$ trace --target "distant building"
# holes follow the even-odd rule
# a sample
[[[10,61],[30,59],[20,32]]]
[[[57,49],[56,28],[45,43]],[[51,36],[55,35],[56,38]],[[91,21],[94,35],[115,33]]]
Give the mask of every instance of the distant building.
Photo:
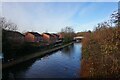
[[[58,36],[59,34],[59,40],[63,40],[64,37],[63,34],[59,33]]]
[[[55,34],[51,34],[54,36],[56,42],[59,41],[59,35],[54,33]]]
[[[52,34],[48,33],[43,33],[42,36],[43,34],[43,39],[46,43],[51,44],[55,43],[55,38]]]
[[[3,46],[5,44],[7,46],[17,47],[23,45],[24,43],[24,35],[19,32],[15,31],[5,30],[3,28],[2,33],[2,38]]]
[[[25,41],[28,42],[42,42],[43,40],[43,39],[42,35],[36,32],[28,32],[26,33],[25,34]]]

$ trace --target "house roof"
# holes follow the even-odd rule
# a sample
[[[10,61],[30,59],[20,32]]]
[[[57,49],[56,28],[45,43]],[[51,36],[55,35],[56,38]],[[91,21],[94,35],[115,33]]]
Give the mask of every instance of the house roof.
[[[52,34],[56,36],[59,37],[59,35],[54,33]]]
[[[4,35],[4,33],[8,35],[14,35],[16,33],[17,34],[21,34],[19,35],[23,36],[25,35],[17,31],[6,30],[2,29],[3,33]]]
[[[52,34],[48,33],[44,33],[42,34],[46,34],[52,37],[54,37]]]
[[[36,32],[27,32],[33,34],[35,36],[42,36],[42,35]]]

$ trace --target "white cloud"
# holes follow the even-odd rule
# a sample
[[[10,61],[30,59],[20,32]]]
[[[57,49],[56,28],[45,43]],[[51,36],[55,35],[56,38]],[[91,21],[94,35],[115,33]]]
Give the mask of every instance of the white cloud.
[[[8,3],[3,3],[3,7],[2,10],[3,16],[7,18],[7,20],[11,20],[9,21],[16,23],[14,24],[18,24],[20,30],[24,28],[25,27],[30,28],[28,27],[32,25],[29,19],[29,14],[20,6],[16,3],[15,5],[14,3],[14,6]]]
[[[73,22],[71,19],[76,13],[79,13],[79,17],[80,16],[86,16],[86,12],[89,16],[90,11],[92,11],[93,12],[96,8],[96,4],[87,5],[86,7],[82,7],[82,5],[75,5],[71,6],[71,4],[67,3],[69,4],[65,3],[64,5],[62,4],[57,4],[57,6],[55,2],[55,6],[51,5],[48,4],[50,3],[36,3],[38,4],[32,3],[28,5],[28,3],[20,4],[22,3],[3,3],[3,7],[2,11],[3,15],[4,16],[9,20],[10,20],[15,23],[18,24],[19,27],[20,25],[19,29],[21,32],[25,30],[27,31],[31,31],[31,30],[40,32],[41,33],[45,31],[52,32],[57,32],[61,30],[61,28],[65,27],[66,26],[75,26],[74,28],[76,31],[81,30],[79,31],[84,30],[88,28],[92,30],[95,24],[103,21],[104,20],[108,19],[109,18],[105,18],[102,20],[92,21],[92,20],[86,24],[82,24]],[[31,7],[32,8],[33,8],[32,10],[34,11],[31,11]],[[89,14],[88,12],[89,9]],[[32,5],[32,7],[30,6]],[[80,20],[82,20],[81,18]],[[79,9],[79,12],[78,11]],[[93,26],[90,26],[91,25]]]
[[[79,16],[88,16],[91,12],[96,10],[97,8],[95,3],[91,3],[85,7],[82,8],[79,12]]]
[[[23,4],[15,3],[10,4],[8,3],[4,3],[3,6],[3,16],[4,16],[9,20],[10,20],[15,23],[18,24],[19,28],[19,29],[21,32],[25,30],[27,31],[31,30],[41,32],[47,31],[46,30],[50,32],[56,32],[60,31],[62,27],[64,27],[68,25],[73,25],[71,24],[73,23],[69,22],[69,18],[70,18],[75,14],[78,9],[78,6],[74,7],[70,7],[72,6],[66,4],[62,9],[60,7],[61,5],[56,8],[52,8],[52,6],[50,5],[46,5],[46,3],[43,3],[38,6],[40,7],[35,7],[34,11],[32,12],[28,12],[30,11],[25,9],[28,9],[21,5]]]

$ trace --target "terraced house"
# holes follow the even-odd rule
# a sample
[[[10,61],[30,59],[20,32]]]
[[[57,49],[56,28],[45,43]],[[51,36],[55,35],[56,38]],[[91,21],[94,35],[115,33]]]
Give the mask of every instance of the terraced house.
[[[53,35],[55,39],[55,43],[59,41],[59,35],[54,33],[51,35]]]
[[[25,34],[25,41],[28,42],[34,42],[35,43],[44,41],[43,40],[43,39],[42,35],[36,32],[28,32],[26,33]]]
[[[3,28],[2,32],[2,36],[3,46],[3,48],[5,44],[6,45],[11,46],[12,49],[15,49],[21,47],[24,43],[25,39],[24,41],[24,35],[19,32],[15,31],[5,30]]]
[[[56,39],[55,38],[52,34],[48,33],[44,33],[42,34],[43,36],[43,40],[47,43],[49,44],[47,45],[55,43]]]

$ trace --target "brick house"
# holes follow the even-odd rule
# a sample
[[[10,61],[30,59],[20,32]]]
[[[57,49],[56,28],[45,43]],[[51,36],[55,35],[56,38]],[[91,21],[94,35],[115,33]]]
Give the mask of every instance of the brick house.
[[[43,34],[43,39],[46,43],[51,44],[55,43],[55,38],[52,34],[48,33],[43,33],[42,36]]]
[[[64,38],[63,34],[59,33],[58,36],[59,34],[59,39],[63,40],[62,39]]]
[[[16,48],[22,46],[23,45],[25,40],[24,39],[24,35],[19,32],[15,31],[5,30],[3,28],[2,33],[2,37],[3,47],[4,45],[7,46],[5,45],[10,46],[13,48]]]
[[[42,35],[36,32],[29,32],[25,33],[25,41],[28,42],[35,42],[33,43],[38,42],[42,42],[43,40],[43,39]]]
[[[55,34],[51,34],[54,36],[55,40],[55,42],[58,42],[59,40],[59,35],[54,33]]]

